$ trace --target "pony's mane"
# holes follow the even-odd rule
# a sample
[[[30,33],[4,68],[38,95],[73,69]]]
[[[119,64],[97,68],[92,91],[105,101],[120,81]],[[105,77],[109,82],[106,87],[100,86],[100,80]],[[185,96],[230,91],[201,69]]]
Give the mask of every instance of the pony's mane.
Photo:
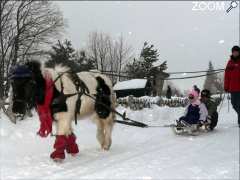
[[[30,68],[30,70],[34,73],[42,73],[43,77],[45,74],[47,70],[52,76],[52,79],[56,78],[59,74],[66,72],[71,70],[71,68],[65,65],[61,64],[54,64],[53,66],[49,66],[45,63],[40,63],[42,62],[38,61],[32,60],[34,61],[30,61],[25,64]]]
[[[43,70],[43,75],[46,71],[51,74],[51,78],[54,79],[55,79],[61,74],[67,72],[71,70],[68,66],[65,66],[61,64],[57,64],[59,65],[55,65],[54,67],[45,67]]]
[[[70,67],[62,65],[63,64],[58,64],[60,65],[57,65],[53,68],[52,68],[55,72],[59,73],[63,73],[69,71],[70,71]]]

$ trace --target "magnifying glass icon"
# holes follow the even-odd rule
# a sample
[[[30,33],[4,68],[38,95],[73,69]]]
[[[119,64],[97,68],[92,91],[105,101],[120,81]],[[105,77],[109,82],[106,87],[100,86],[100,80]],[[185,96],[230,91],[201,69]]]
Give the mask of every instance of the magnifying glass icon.
[[[231,1],[230,6],[226,11],[228,14],[234,7],[235,9],[238,5],[237,1]]]

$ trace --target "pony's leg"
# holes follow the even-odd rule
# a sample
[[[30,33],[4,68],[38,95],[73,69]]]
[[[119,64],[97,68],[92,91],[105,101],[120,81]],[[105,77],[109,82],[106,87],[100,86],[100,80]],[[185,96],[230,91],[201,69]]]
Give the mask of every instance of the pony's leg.
[[[55,114],[55,118],[57,121],[57,132],[56,139],[54,144],[54,148],[55,150],[51,153],[50,157],[54,160],[56,161],[63,160],[65,157],[65,152],[64,152],[67,147],[67,140],[68,142],[67,136],[71,134],[71,117],[69,113],[67,112],[61,112]]]
[[[29,117],[33,117],[33,115],[30,109],[28,109],[27,112],[27,116]]]
[[[97,132],[96,137],[101,147],[102,149],[104,145],[104,138],[105,140],[104,135],[104,130],[103,123],[103,119],[100,118],[96,115],[94,119],[96,123],[97,127]]]
[[[71,120],[72,122],[71,114],[67,112],[59,112],[61,113],[57,113],[55,116],[56,121],[57,119],[57,135],[70,135],[72,133]]]
[[[103,122],[105,135],[104,138],[104,142],[103,149],[105,150],[109,150],[112,143],[112,137],[111,139],[112,133],[114,122],[114,115],[112,112],[108,117],[107,119],[102,120]]]
[[[67,153],[72,154],[70,155],[75,156],[78,152],[79,154],[79,149],[77,144],[76,141],[77,138],[73,131],[72,124],[70,124],[70,129],[69,133],[70,133],[66,138],[66,142],[67,144],[66,149]]]

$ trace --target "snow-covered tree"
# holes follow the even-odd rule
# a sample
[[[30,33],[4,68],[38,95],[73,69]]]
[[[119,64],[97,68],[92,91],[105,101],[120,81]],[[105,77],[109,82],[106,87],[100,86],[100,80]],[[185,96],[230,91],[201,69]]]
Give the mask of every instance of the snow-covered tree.
[[[69,66],[74,71],[80,71],[80,67],[79,66],[76,62],[76,54],[75,50],[72,46],[71,41],[67,40],[66,40],[63,42],[58,41],[58,43],[53,46],[52,45],[52,49],[49,53],[50,55],[50,60],[45,64],[50,67],[51,67],[55,64],[63,64]]]
[[[140,54],[140,56],[138,59],[134,59],[133,62],[128,63],[126,67],[126,71],[129,73],[127,74],[136,78],[140,78],[149,77],[151,76],[151,71],[154,62],[158,61],[159,54],[157,49],[154,49],[154,45],[149,45],[147,44],[149,43],[145,42]]]

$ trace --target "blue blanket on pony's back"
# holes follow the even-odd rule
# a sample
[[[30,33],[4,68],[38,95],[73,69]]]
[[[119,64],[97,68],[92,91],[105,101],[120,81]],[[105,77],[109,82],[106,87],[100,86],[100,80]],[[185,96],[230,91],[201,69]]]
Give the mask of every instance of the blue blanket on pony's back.
[[[15,66],[15,67],[11,69],[10,73],[10,77],[11,79],[20,78],[24,78],[31,77],[32,73],[31,71],[27,66],[23,65],[19,65]]]

